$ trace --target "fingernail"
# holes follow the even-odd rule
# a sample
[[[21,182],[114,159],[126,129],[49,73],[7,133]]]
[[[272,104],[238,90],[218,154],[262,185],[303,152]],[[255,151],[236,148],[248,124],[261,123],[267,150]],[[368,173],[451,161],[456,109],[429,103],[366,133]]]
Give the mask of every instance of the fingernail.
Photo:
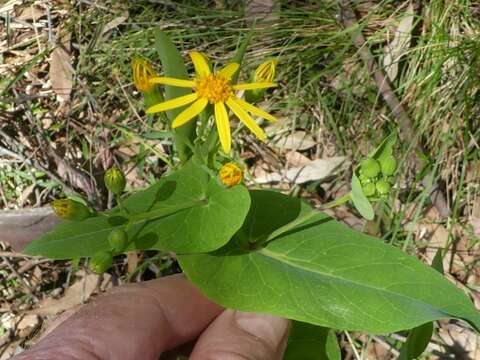
[[[252,335],[266,342],[274,348],[278,346],[283,339],[288,328],[288,320],[270,315],[253,313],[249,313],[237,311],[235,314],[235,320],[239,328]]]

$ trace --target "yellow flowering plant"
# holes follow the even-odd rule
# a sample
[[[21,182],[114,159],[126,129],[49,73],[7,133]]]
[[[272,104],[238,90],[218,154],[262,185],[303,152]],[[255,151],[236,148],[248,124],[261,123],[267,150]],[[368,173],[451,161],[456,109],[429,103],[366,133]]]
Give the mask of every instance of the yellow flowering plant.
[[[69,199],[54,201],[53,206],[64,221],[53,230],[34,241],[25,250],[26,254],[47,256],[53,259],[89,258],[93,271],[104,272],[113,264],[115,257],[131,251],[152,250],[174,252],[183,272],[205,295],[223,306],[240,310],[264,312],[327,328],[384,333],[414,328],[438,319],[458,318],[468,322],[475,329],[480,329],[480,315],[467,297],[437,271],[398,249],[364,233],[349,228],[301,199],[264,189],[249,189],[243,180],[246,169],[237,159],[231,131],[232,124],[242,124],[261,141],[268,139],[255,117],[275,122],[275,116],[253,104],[259,99],[242,99],[251,91],[274,91],[277,84],[275,77],[276,60],[269,60],[258,67],[250,82],[239,81],[246,46],[244,42],[233,59],[217,70],[205,54],[195,51],[188,52],[195,73],[189,73],[181,55],[165,33],[157,31],[155,42],[160,61],[159,72],[147,60],[134,60],[132,69],[135,88],[144,95],[144,111],[152,117],[164,114],[160,121],[174,133],[173,165],[167,174],[147,188],[129,194],[125,191],[125,177],[119,168],[110,169],[104,178],[106,187],[116,196],[117,206],[107,211],[94,211]],[[397,165],[394,155],[395,134],[385,139],[353,172],[350,193],[323,206],[320,210],[350,201],[366,219],[374,217],[372,202],[383,199],[393,184]]]

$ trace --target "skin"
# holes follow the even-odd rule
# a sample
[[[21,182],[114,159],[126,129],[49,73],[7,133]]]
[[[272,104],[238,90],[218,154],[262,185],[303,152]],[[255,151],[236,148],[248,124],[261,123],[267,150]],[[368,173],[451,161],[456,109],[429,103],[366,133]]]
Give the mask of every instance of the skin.
[[[119,287],[64,315],[42,338],[38,344],[13,358],[13,360],[151,360],[157,360],[161,354],[182,344],[198,339],[189,358],[193,360],[257,360],[281,359],[286,345],[289,327],[288,320],[267,315],[241,312],[222,308],[208,300],[182,275],[175,275],[151,281]]]

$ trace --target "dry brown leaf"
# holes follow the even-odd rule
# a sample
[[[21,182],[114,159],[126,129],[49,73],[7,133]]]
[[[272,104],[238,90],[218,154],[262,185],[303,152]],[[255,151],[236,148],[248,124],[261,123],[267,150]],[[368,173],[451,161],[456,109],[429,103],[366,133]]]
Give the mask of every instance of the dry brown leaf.
[[[65,295],[59,299],[47,298],[41,301],[38,308],[29,312],[30,314],[47,315],[54,315],[69,309],[88,300],[99,284],[100,275],[96,274],[86,274],[82,271],[80,271],[76,274],[83,274],[83,277],[76,282],[65,291]],[[109,275],[104,273],[104,277]]]
[[[71,63],[71,58],[69,53],[62,47],[58,47],[54,49],[51,55],[50,62],[50,69],[49,73],[52,87],[53,90],[56,94],[59,102],[64,102],[69,100],[72,89],[73,83],[73,76],[74,72]]]
[[[114,29],[120,25],[128,19],[130,13],[126,12],[124,14],[118,17],[117,17],[106,24],[101,33],[102,37],[103,36],[110,31]]]
[[[385,49],[385,54],[383,64],[388,77],[392,82],[398,74],[398,64],[400,59],[410,46],[411,37],[414,21],[414,10],[413,5],[410,1],[405,13],[405,15],[400,22],[395,32],[394,37],[390,44],[387,45]]]
[[[292,150],[293,151],[290,151],[285,154],[285,158],[289,166],[300,167],[305,166],[311,163],[312,160],[300,153],[296,151]]]
[[[29,21],[29,20],[33,21],[37,21],[38,20],[44,16],[46,16],[46,12],[42,9],[38,7],[34,6],[30,6],[23,8],[20,13],[16,18],[25,21]]]
[[[304,131],[296,131],[285,137],[281,137],[274,145],[280,148],[287,150],[295,150],[302,151],[311,148],[316,145],[316,141],[314,140],[313,136],[309,134]]]
[[[246,18],[250,20],[255,20],[273,21],[278,19],[279,15],[280,1],[272,0],[251,0],[247,2],[246,11]]]
[[[282,181],[287,182],[293,182],[297,184],[300,184],[311,181],[316,181],[321,180],[333,174],[345,161],[345,157],[331,157],[333,158],[318,159],[311,161],[308,165],[301,167],[296,167],[288,169],[282,174],[277,172],[267,173],[262,177],[255,178],[257,183],[262,184],[273,182],[278,182]]]

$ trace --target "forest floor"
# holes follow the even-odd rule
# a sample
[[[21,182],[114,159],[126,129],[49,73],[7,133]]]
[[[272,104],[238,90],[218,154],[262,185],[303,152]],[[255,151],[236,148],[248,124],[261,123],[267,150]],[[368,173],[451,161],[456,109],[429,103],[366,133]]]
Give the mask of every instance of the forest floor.
[[[161,74],[153,43],[153,28],[162,27],[185,56],[193,49],[206,53],[215,63],[226,63],[234,54],[241,36],[247,34],[256,19],[256,32],[246,53],[243,74],[248,74],[265,59],[278,58],[277,79],[279,85],[262,104],[281,121],[265,127],[269,140],[260,144],[246,131],[239,131],[234,147],[248,168],[248,184],[279,189],[319,205],[347,192],[353,166],[377,146],[383,137],[400,128],[400,141],[395,154],[399,160],[400,177],[385,202],[377,207],[375,221],[364,221],[351,206],[341,206],[330,214],[348,225],[367,232],[429,264],[440,248],[446,277],[467,293],[480,309],[480,17],[480,3],[467,1],[357,1],[353,10],[346,1],[255,1],[245,6],[242,1],[204,0],[177,1],[51,0],[5,0],[0,3],[0,207],[8,212],[45,207],[54,199],[68,195],[86,198],[99,210],[111,205],[101,180],[106,169],[118,163],[127,174],[127,189],[146,187],[178,160],[173,155],[169,129],[145,115],[140,96],[132,84],[131,61],[136,55],[152,60]],[[14,235],[2,234],[0,244],[0,360],[6,359],[33,344],[58,314],[87,300],[91,296],[127,282],[146,280],[180,271],[170,254],[133,253],[117,258],[113,269],[102,276],[90,273],[82,264],[22,256]],[[480,338],[461,322],[440,321],[423,359],[480,359]],[[338,333],[345,359],[396,359],[406,333],[378,336]]]

